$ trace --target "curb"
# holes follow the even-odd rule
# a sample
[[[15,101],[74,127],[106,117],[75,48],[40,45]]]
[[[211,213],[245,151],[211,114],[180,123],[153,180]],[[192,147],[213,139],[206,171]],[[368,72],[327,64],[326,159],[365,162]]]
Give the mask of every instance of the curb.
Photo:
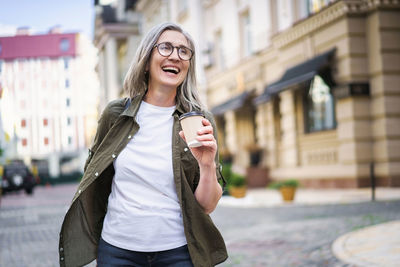
[[[344,262],[352,264],[362,267],[376,267],[380,266],[391,267],[399,266],[400,258],[400,221],[392,221],[390,222],[384,223],[368,227],[345,234],[336,239],[332,245],[332,251],[335,256]]]

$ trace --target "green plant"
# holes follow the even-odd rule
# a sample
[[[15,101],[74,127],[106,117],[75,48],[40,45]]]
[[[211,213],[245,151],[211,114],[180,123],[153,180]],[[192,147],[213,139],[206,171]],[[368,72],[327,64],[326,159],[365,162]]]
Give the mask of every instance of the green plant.
[[[271,183],[268,187],[272,189],[276,189],[278,190],[282,187],[293,187],[297,188],[299,185],[299,184],[298,180],[293,179],[289,179],[289,180],[276,181]]]
[[[221,173],[222,175],[226,180],[227,181],[229,180],[232,174],[232,168],[231,164],[227,163],[224,164],[221,160],[222,169]]]
[[[244,186],[246,185],[246,181],[244,176],[236,173],[232,173],[230,179],[228,180],[228,184],[229,186],[238,187]]]

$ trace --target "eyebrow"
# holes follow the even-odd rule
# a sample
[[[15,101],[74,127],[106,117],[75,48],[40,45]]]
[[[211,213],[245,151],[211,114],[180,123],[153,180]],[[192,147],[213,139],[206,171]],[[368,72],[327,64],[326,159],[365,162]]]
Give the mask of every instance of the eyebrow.
[[[191,49],[190,47],[182,44],[178,45],[175,45],[174,43],[167,41],[163,41],[159,43],[168,43],[174,46],[186,48]]]

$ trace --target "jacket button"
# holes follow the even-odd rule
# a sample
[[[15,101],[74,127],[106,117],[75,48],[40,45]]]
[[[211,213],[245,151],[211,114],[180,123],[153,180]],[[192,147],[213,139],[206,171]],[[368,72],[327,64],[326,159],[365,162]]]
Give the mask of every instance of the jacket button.
[[[64,259],[65,258],[61,257],[60,260],[63,261]]]
[[[186,148],[185,146],[184,151],[187,152],[188,150],[187,146]]]
[[[64,251],[63,250],[62,246],[60,249],[60,252]]]
[[[99,175],[97,171],[95,174],[96,177]]]
[[[115,158],[117,156],[114,154],[112,154],[112,158]]]
[[[220,171],[222,171],[223,167],[221,164],[219,167]]]
[[[80,194],[82,191],[83,190],[79,190],[78,193]]]
[[[129,134],[128,139],[131,139],[132,136],[130,135]]]

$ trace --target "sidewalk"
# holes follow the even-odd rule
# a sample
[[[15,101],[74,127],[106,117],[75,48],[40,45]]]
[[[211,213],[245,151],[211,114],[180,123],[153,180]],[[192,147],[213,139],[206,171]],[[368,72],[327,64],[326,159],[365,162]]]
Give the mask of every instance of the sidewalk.
[[[400,266],[400,221],[394,221],[367,227],[341,236],[332,244],[332,250],[335,256],[339,259],[354,266],[361,267],[376,267],[380,266],[389,267]],[[297,205],[313,205],[354,203],[371,201],[371,189],[367,188],[359,189],[298,189],[296,193],[295,200],[291,203],[283,203],[279,191],[261,188],[263,189],[252,189],[248,190],[246,197],[241,199],[236,199],[229,196],[223,196],[218,205],[226,206],[245,207],[267,207]],[[381,201],[400,200],[400,188],[377,188],[375,192],[375,201]]]
[[[291,203],[284,203],[281,198],[279,191],[270,189],[260,188],[255,189],[249,189],[247,192],[246,197],[238,199],[228,196],[223,196],[218,205],[226,206],[245,207],[267,207],[293,205],[313,205],[336,204],[341,204],[363,202],[371,201],[371,189],[367,188],[355,189],[302,189],[304,188],[297,189],[295,200]],[[400,188],[376,188],[375,193],[375,201],[400,200]]]
[[[394,221],[364,228],[363,229],[348,233],[338,238],[332,245],[332,250],[335,256],[345,262],[359,266],[374,267],[372,266],[397,267],[400,263],[400,221]]]

